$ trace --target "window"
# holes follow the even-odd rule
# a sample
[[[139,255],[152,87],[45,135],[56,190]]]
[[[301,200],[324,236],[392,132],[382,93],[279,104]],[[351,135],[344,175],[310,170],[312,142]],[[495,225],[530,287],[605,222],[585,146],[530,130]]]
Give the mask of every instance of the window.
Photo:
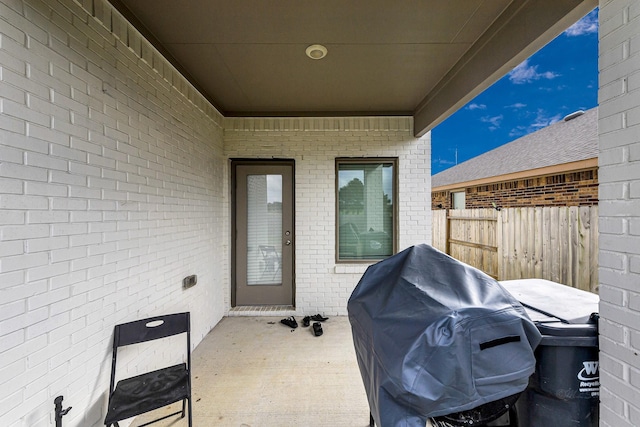
[[[459,192],[453,192],[452,195],[452,208],[455,209],[465,209],[465,194],[464,190]]]
[[[397,159],[336,159],[337,183],[337,261],[379,260],[395,254],[396,206],[396,185]]]

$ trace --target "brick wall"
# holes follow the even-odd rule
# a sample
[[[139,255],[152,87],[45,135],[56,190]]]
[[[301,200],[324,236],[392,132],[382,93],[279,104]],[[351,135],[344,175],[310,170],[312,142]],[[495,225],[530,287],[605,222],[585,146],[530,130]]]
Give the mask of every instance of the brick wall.
[[[53,425],[53,399],[64,394],[64,404],[74,407],[64,420],[65,427],[101,425],[108,386],[112,332],[114,324],[160,313],[188,310],[192,312],[194,346],[223,316],[228,279],[228,202],[222,189],[227,167],[223,156],[222,117],[125,22],[102,0],[82,0],[83,7],[71,0],[0,0],[0,427]],[[131,373],[139,366],[171,356],[167,350],[139,357],[134,350],[122,362]],[[198,284],[187,291],[180,286],[183,276],[198,274]]]
[[[284,157],[296,159],[297,247],[297,300],[300,310],[344,315],[347,298],[366,266],[359,264],[334,264],[334,157],[390,156],[399,158],[399,247],[430,241],[429,180],[430,136],[414,139],[410,118],[278,119],[224,119],[104,0],[71,1],[0,0],[0,387],[0,426],[52,425],[53,399],[60,394],[73,409],[64,420],[65,427],[102,425],[109,377],[111,338],[114,324],[155,314],[191,310],[194,347],[229,309],[229,157]],[[122,359],[128,373],[174,355],[166,349],[141,356],[136,349]],[[186,291],[181,288],[182,277],[197,273],[198,285]]]
[[[525,179],[469,187],[465,189],[465,202],[466,208],[492,208],[492,202],[501,207],[552,206],[582,206],[598,204],[598,169],[594,168],[589,170]],[[451,191],[433,191],[432,196],[432,209],[451,209]]]
[[[414,138],[412,119],[400,117],[380,117],[376,118],[321,118],[225,119],[225,154],[230,158],[290,158],[296,161],[295,191],[296,207],[296,306],[299,312],[319,312],[333,315],[346,313],[346,302],[368,264],[335,264],[335,157],[399,157],[399,171],[399,250],[412,245],[431,241],[431,213],[428,206],[430,167],[430,133],[419,139]]]
[[[599,263],[600,293],[600,333],[601,427],[628,427],[640,425],[640,3],[634,0],[600,0],[599,66],[600,70],[599,110],[600,222],[600,259]]]

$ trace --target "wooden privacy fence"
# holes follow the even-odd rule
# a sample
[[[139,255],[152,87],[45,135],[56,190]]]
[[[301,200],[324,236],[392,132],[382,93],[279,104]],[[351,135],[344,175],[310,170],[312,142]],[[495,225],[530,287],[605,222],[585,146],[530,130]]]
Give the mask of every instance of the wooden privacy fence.
[[[433,246],[468,264],[473,266],[500,280],[527,278],[542,278],[592,292],[598,292],[598,206],[573,206],[569,207],[543,207],[505,208],[499,211],[492,209],[433,210]]]

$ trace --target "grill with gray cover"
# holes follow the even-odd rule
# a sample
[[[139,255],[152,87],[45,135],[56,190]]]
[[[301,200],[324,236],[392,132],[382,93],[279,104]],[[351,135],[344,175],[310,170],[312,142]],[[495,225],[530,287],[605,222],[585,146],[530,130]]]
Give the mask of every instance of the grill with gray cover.
[[[529,318],[521,304],[495,280],[478,270],[454,259],[428,245],[419,245],[407,249],[368,268],[349,299],[348,310],[357,358],[372,416],[379,427],[424,427],[428,419],[462,412],[470,414],[497,401],[508,399],[524,390],[535,367],[534,350],[542,336]],[[471,424],[465,416],[456,416],[460,425]],[[505,411],[498,408],[493,415],[485,418],[497,418]]]

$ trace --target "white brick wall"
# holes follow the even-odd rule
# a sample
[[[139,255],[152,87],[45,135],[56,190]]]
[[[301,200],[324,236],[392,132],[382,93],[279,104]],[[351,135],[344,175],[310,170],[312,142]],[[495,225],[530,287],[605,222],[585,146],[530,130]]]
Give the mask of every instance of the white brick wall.
[[[412,136],[413,124],[411,117],[381,117],[377,118],[280,118],[254,119],[230,118],[225,120],[225,155],[229,158],[286,158],[295,160],[296,243],[296,308],[299,313],[324,313],[328,315],[345,315],[347,299],[366,268],[363,264],[335,264],[335,157],[397,157],[399,161],[399,250],[415,244],[431,242],[430,178],[430,133],[419,139]]]
[[[228,161],[230,157],[261,158],[283,157],[296,159],[297,303],[299,312],[346,313],[346,301],[366,266],[334,263],[334,157],[386,156],[399,158],[399,248],[430,241],[430,136],[414,139],[411,118],[395,117],[366,118],[224,119],[103,0],[0,0],[0,426],[53,426],[53,398],[61,394],[73,409],[64,419],[65,427],[102,425],[110,365],[111,336],[114,324],[155,314],[191,310],[195,346],[230,307]],[[123,359],[124,368],[133,373],[159,357],[171,357],[170,352],[136,354],[135,350]],[[184,292],[180,280],[188,274],[198,274],[198,286]]]
[[[109,373],[112,330],[116,323],[162,313],[191,310],[194,346],[223,316],[229,287],[228,202],[224,188],[227,170],[223,152],[222,117],[103,0],[48,0],[0,0],[0,427],[53,425],[53,398],[64,394],[64,404],[74,408],[64,419],[64,426],[102,425]],[[131,369],[165,355],[131,353],[123,362]],[[198,286],[185,291],[180,287],[183,276],[198,274]]]
[[[634,0],[600,0],[600,90],[599,95],[600,173],[600,294],[600,324],[601,426],[613,427],[640,426],[640,190],[640,63],[640,3]]]

